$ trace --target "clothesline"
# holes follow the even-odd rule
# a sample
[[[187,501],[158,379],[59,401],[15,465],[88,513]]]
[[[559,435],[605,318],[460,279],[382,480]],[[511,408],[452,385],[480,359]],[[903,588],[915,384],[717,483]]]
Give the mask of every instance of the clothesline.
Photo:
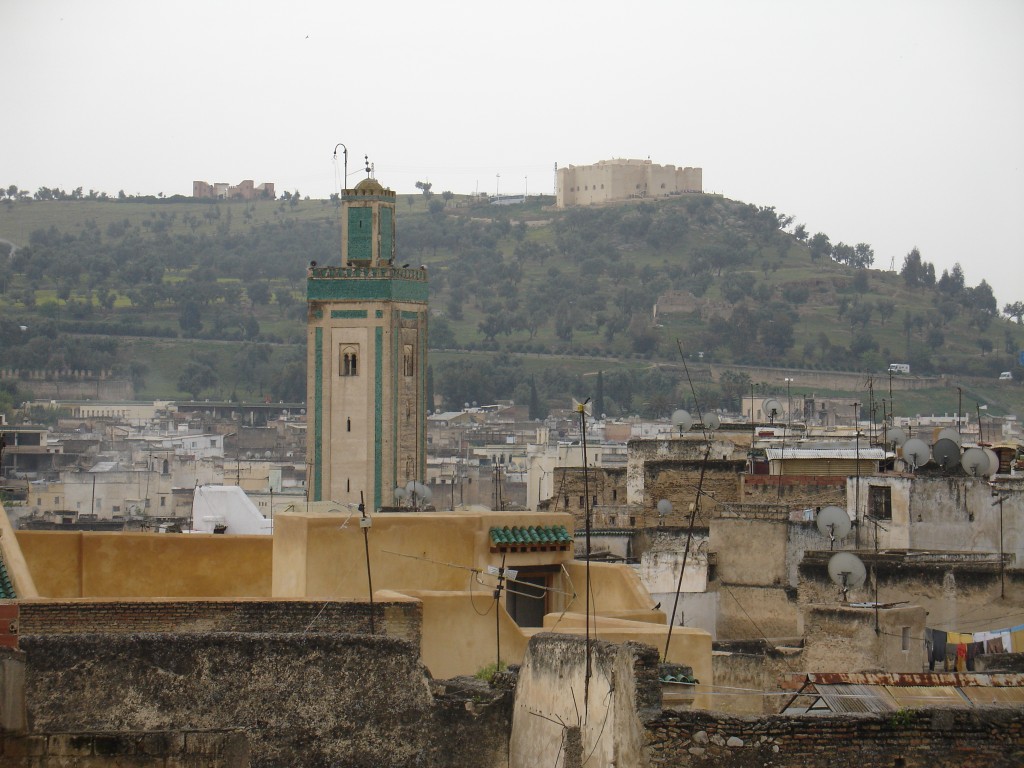
[[[925,642],[929,663],[929,669],[934,671],[937,664],[941,663],[943,671],[974,671],[974,660],[977,655],[997,653],[1011,653],[1016,648],[1024,652],[1024,623],[1010,628],[969,633],[953,632],[929,628],[925,628]]]

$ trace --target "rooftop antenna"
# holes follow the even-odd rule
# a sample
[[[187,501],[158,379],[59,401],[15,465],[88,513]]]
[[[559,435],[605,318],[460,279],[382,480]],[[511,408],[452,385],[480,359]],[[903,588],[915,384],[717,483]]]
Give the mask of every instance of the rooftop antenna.
[[[999,471],[999,465],[1000,463],[998,454],[989,447],[985,447],[983,450],[989,458],[990,463],[989,472],[989,476],[997,474]]]
[[[851,552],[838,552],[830,558],[828,565],[828,572],[832,581],[841,587],[842,602],[849,603],[848,594],[850,589],[861,586],[866,579],[866,569],[862,560]]]
[[[692,427],[693,423],[693,419],[689,412],[683,409],[678,409],[673,412],[671,418],[671,422],[678,430],[680,437]]]
[[[375,634],[375,619],[374,596],[372,585],[372,580],[369,549],[368,542],[368,534],[369,530],[372,526],[372,519],[366,513],[363,490],[360,490],[360,502],[357,509],[360,513],[360,527],[363,533],[368,584],[368,588],[370,608],[370,630],[371,634]]]
[[[769,398],[762,403],[762,408],[768,415],[770,424],[774,425],[775,419],[778,415],[782,413],[782,407],[780,402],[774,398]]]
[[[902,447],[908,441],[908,437],[906,431],[899,427],[891,427],[884,431],[884,441],[886,445],[891,445],[894,452],[897,447]]]
[[[821,533],[829,537],[830,543],[830,550],[834,550],[835,540],[844,538],[850,531],[852,526],[849,516],[845,510],[835,505],[830,505],[821,509],[816,518],[816,526]]]
[[[704,435],[706,446],[697,487],[697,491],[694,501],[690,506],[687,535],[679,577],[667,634],[663,660],[667,661],[675,619],[677,611],[687,560],[693,537],[693,529],[703,493],[703,484],[707,465],[712,443],[707,432],[707,426],[701,413],[697,396],[689,372],[685,354],[683,352],[680,340],[676,338],[677,348],[698,414],[705,428]],[[753,396],[751,402],[751,413],[753,413]]]
[[[923,440],[915,438],[904,441],[902,446],[902,450],[904,461],[910,465],[911,471],[915,471],[928,462],[930,455],[929,447]]]
[[[958,429],[948,427],[942,429],[938,434],[938,440],[946,439],[955,443],[958,447],[962,447],[962,436]]]
[[[965,451],[960,460],[961,465],[966,473],[972,477],[988,477],[991,473],[991,464],[989,455],[982,448],[972,447]]]
[[[592,509],[589,496],[586,431],[586,418],[589,412],[588,407],[591,398],[587,398],[582,403],[574,402],[574,406],[579,414],[580,422],[583,468],[585,508],[585,535],[586,557],[585,600],[586,624],[585,632],[586,654],[586,665],[584,687],[584,720],[589,721],[588,713],[589,703],[589,684],[592,672],[592,659],[590,633],[591,616],[590,611],[591,578],[590,573],[591,545],[591,525]]]
[[[951,470],[961,459],[961,455],[960,446],[952,438],[941,438],[936,441],[932,448],[932,456],[936,463],[945,471]]]
[[[656,508],[659,516],[659,526],[661,526],[664,518],[673,512],[673,507],[672,502],[666,499],[662,499],[657,502]]]

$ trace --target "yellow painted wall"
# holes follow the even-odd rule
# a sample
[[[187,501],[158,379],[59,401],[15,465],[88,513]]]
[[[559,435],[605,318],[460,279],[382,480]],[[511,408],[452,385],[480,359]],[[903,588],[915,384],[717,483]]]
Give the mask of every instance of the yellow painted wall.
[[[666,661],[690,666],[695,677],[700,681],[694,701],[694,708],[713,708],[710,693],[714,679],[712,661],[712,639],[710,634],[704,630],[675,626],[673,630]],[[591,637],[613,643],[638,642],[655,647],[664,659],[669,626],[597,616],[591,622]],[[585,614],[570,614],[560,617],[549,614],[545,619],[544,631],[565,633],[582,634],[586,632]]]
[[[188,535],[145,533],[18,531],[17,538],[40,597],[60,598],[97,597],[270,597],[272,561],[272,540],[266,536]]]
[[[375,589],[468,591],[473,569],[502,564],[502,554],[489,553],[489,530],[491,526],[563,525],[571,529],[572,515],[544,513],[476,513],[380,514],[373,516],[368,536],[371,572]],[[357,515],[313,512],[283,512],[275,516],[273,595],[279,597],[359,597],[367,595],[366,545]],[[508,553],[505,566],[512,568],[569,562],[572,557],[572,551]]]
[[[444,514],[376,514],[366,540],[357,514],[285,512],[275,516],[275,536],[190,535],[133,533],[19,531],[16,538],[41,598],[144,598],[167,597],[218,598],[262,597],[319,599],[328,597],[365,599],[368,595],[365,540],[369,546],[374,594],[402,594],[423,601],[422,657],[435,678],[473,673],[496,660],[498,630],[504,663],[521,663],[529,638],[541,628],[519,628],[506,612],[504,602],[495,607],[492,591],[493,578],[479,573],[489,565],[502,565],[502,553],[490,552],[490,526],[572,525],[569,514],[472,512]],[[591,611],[597,614],[598,637],[615,642],[634,640],[663,648],[667,631],[663,612],[654,610],[651,599],[631,567],[595,562],[590,568]],[[586,565],[572,560],[572,550],[505,554],[505,566],[518,569],[553,565],[546,629],[583,634],[584,630]],[[711,682],[711,638],[706,632],[676,627],[669,659],[690,665],[702,683]]]
[[[504,594],[496,621],[490,576],[477,576],[470,570],[501,564],[501,554],[488,551],[490,526],[571,525],[570,514],[469,512],[438,514],[382,514],[374,516],[368,539],[374,590],[393,590],[423,601],[422,658],[433,675],[440,678],[473,673],[496,660],[497,635],[500,630],[502,661],[520,664],[529,638],[541,628],[520,628],[506,612]],[[313,512],[286,512],[275,517],[274,597],[363,597],[368,594],[365,545],[357,516]],[[592,563],[590,567],[591,611],[599,617],[601,638],[616,642],[633,640],[664,648],[667,630],[664,613],[656,609],[634,570],[621,564]],[[552,575],[545,629],[582,634],[585,614],[586,564],[572,560],[572,551],[507,553],[504,565],[518,569],[546,565],[562,566]],[[669,659],[692,666],[701,683],[711,683],[711,635],[702,631],[676,627],[673,633]]]

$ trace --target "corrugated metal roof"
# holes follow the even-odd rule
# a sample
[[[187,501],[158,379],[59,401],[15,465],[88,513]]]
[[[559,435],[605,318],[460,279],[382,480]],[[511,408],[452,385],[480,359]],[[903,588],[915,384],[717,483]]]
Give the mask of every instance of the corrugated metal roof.
[[[888,712],[904,709],[942,707],[963,708],[998,705],[1021,706],[1024,702],[1024,675],[1018,674],[898,673],[809,673],[800,695],[818,696],[817,701],[808,711],[820,710],[818,700],[834,713]]]
[[[850,684],[838,684],[832,685],[816,684],[815,689],[822,700],[833,713],[872,713],[896,711],[900,707],[884,687],[868,685]]]
[[[885,686],[884,690],[895,700],[900,708],[952,707],[959,708],[967,708],[971,705],[968,699],[959,693],[960,689],[954,686]]]
[[[846,449],[770,448],[766,448],[765,452],[768,460],[798,460],[802,459],[839,460],[866,460],[882,460],[891,455],[884,449],[878,448]]]

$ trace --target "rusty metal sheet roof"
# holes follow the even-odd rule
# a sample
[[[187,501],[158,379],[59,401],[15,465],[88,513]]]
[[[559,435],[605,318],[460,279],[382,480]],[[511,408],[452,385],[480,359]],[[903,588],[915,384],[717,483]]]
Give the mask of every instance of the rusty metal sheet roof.
[[[886,712],[902,709],[942,707],[967,708],[978,706],[1024,706],[1024,674],[896,673],[808,673],[802,694],[814,696],[833,713]],[[819,708],[813,705],[808,712]]]
[[[819,673],[807,673],[807,681],[816,684],[852,684],[886,686],[943,686],[966,687],[1006,687],[1011,688],[1024,687],[1024,674],[938,673]]]

